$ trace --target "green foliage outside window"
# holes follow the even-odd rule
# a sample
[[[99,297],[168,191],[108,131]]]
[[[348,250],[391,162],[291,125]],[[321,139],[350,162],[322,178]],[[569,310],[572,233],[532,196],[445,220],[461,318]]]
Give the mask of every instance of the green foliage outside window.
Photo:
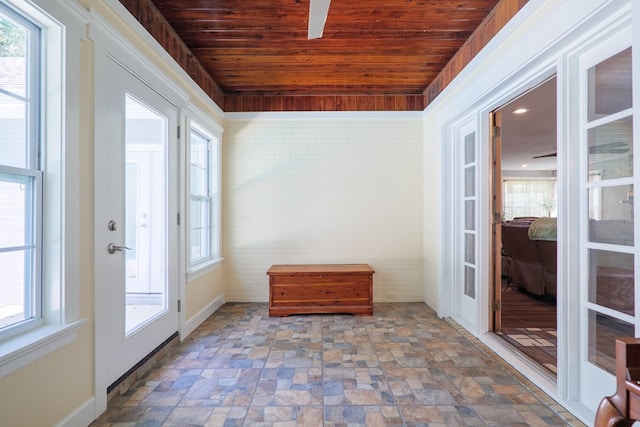
[[[0,18],[0,57],[25,57],[25,44],[26,38],[24,29],[1,17]]]

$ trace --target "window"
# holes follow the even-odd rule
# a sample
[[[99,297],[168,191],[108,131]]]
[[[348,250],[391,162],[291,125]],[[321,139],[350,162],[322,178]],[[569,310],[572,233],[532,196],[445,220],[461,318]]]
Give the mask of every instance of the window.
[[[218,138],[213,136],[193,122],[190,131],[190,190],[189,213],[189,240],[190,270],[193,271],[209,265],[220,258],[219,237],[219,168],[218,164],[219,156]]]
[[[511,220],[517,217],[557,217],[557,189],[555,180],[543,179],[528,179],[512,180],[503,180],[503,220]]]
[[[83,20],[61,2],[47,2],[43,8],[34,7],[31,2],[14,1],[12,6],[0,1],[0,378],[74,341],[78,330],[87,320],[80,319],[79,298],[79,266],[90,256],[79,251],[79,121],[79,83],[80,79],[79,42],[85,30]]]
[[[2,207],[0,214],[0,336],[8,334],[13,329],[27,327],[41,318],[42,272],[42,170],[39,157],[40,149],[40,123],[38,114],[40,110],[39,87],[40,29],[13,11],[0,4],[0,129],[0,203]]]

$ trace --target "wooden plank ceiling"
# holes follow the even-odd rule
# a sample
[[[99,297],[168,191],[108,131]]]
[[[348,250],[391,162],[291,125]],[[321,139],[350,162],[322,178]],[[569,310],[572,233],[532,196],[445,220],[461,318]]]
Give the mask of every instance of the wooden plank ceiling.
[[[422,110],[528,0],[332,0],[322,39],[307,40],[309,0],[120,0],[217,103],[226,111],[364,110]]]

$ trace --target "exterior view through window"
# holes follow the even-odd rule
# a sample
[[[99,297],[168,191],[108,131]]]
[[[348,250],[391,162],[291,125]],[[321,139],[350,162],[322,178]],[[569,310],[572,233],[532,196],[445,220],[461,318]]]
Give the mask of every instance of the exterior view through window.
[[[12,11],[0,5],[0,130],[0,239],[0,333],[19,325],[37,321],[41,315],[41,260],[42,184],[42,172],[39,160],[39,126],[38,113],[39,109],[38,88],[39,29]]]

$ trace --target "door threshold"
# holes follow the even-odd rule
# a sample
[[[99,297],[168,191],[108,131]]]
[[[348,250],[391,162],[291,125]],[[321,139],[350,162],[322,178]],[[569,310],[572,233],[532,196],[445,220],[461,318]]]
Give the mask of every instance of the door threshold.
[[[176,332],[168,338],[137,363],[113,383],[107,387],[107,401],[109,401],[114,397],[122,395],[128,390],[157,364],[159,360],[166,356],[178,346],[179,342],[179,333]]]
[[[533,371],[547,382],[553,384],[555,388],[557,381],[557,374],[555,374],[512,344],[498,333],[494,332],[488,332],[487,336],[501,348],[508,352],[513,357],[517,359],[521,363],[525,365],[528,369]],[[504,358],[503,352],[497,352],[500,356]],[[556,370],[557,368],[557,362],[556,364]]]

